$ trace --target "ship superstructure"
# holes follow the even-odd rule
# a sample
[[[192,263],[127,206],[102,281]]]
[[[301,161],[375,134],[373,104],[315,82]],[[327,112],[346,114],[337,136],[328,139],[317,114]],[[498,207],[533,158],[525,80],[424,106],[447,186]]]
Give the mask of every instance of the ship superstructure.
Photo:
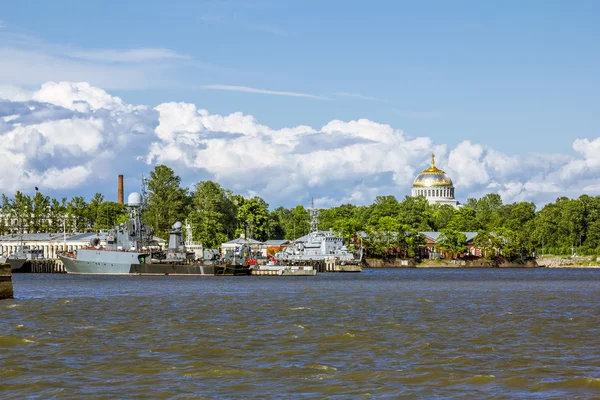
[[[165,275],[249,275],[251,271],[247,264],[240,263],[215,263],[208,265],[196,260],[195,251],[190,251],[184,241],[181,222],[174,223],[169,234],[168,248],[164,251],[160,249],[153,238],[152,229],[143,223],[142,217],[143,207],[143,199],[139,193],[133,192],[128,198],[129,220],[117,226],[108,232],[106,246],[101,248],[99,240],[91,243],[89,248],[79,249],[74,253],[64,253],[59,255],[68,273],[91,274],[132,274]],[[191,235],[191,228],[188,224],[188,240]]]
[[[136,192],[130,194],[128,198],[129,220],[110,230],[107,236],[107,243],[105,248],[101,248],[98,242],[90,244],[89,248],[77,250],[74,254],[60,254],[59,257],[63,263],[68,273],[98,274],[130,274],[135,265],[144,264],[151,255],[148,248],[152,243],[150,239],[152,235],[151,229],[142,223],[141,209],[143,202],[140,194]]]
[[[293,245],[278,253],[274,257],[279,263],[294,264],[302,263],[309,264],[322,264],[327,261],[340,265],[360,264],[362,260],[362,249],[356,254],[350,250],[346,246],[342,237],[336,234],[332,230],[324,231],[319,229],[319,212],[315,209],[313,205],[310,211],[311,217],[310,231],[307,235],[295,240]]]

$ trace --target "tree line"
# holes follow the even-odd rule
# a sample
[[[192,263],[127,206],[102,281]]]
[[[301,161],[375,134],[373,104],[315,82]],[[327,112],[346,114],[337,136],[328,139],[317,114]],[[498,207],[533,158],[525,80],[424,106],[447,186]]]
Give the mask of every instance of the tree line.
[[[470,198],[459,210],[447,205],[430,205],[424,197],[407,196],[399,201],[393,196],[377,196],[373,204],[361,206],[347,204],[320,210],[319,229],[332,229],[355,246],[360,238],[373,256],[414,256],[424,244],[424,237],[418,232],[435,231],[443,232],[442,250],[456,255],[464,251],[464,236],[459,232],[478,232],[475,242],[484,249],[502,248],[504,252],[514,254],[530,254],[534,252],[561,255],[576,253],[582,255],[600,255],[600,198],[583,195],[576,199],[562,197],[538,210],[532,201],[504,204],[498,194],[488,194],[478,199]],[[152,227],[155,235],[166,239],[173,222],[189,220],[194,240],[202,242],[206,248],[214,248],[227,241],[244,234],[260,241],[271,239],[296,239],[310,231],[310,211],[301,205],[291,208],[279,207],[271,210],[266,202],[258,196],[246,198],[222,187],[214,181],[200,181],[190,189],[182,187],[180,177],[169,167],[160,164],[152,170],[144,185],[145,222]],[[33,197],[17,192],[13,198],[2,196],[2,214],[4,218],[0,219],[0,234],[25,228],[27,232],[62,232],[64,226],[68,232],[79,232],[105,230],[127,219],[126,206],[105,200],[101,194],[97,194],[88,202],[82,197],[57,200],[37,192]],[[11,224],[5,222],[10,218]]]

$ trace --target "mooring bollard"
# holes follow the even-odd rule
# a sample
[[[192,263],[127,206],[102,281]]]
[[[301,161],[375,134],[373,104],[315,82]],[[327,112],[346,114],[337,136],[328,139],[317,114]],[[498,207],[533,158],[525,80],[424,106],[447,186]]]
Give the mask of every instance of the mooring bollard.
[[[0,300],[5,299],[12,299],[14,295],[13,291],[11,265],[9,264],[0,264]]]

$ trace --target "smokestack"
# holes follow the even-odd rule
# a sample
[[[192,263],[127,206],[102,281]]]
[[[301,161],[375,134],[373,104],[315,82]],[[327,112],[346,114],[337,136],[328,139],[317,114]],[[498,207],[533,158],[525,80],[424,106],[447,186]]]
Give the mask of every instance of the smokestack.
[[[118,178],[118,202],[119,204],[123,204],[124,203],[123,188],[123,175],[119,175]]]

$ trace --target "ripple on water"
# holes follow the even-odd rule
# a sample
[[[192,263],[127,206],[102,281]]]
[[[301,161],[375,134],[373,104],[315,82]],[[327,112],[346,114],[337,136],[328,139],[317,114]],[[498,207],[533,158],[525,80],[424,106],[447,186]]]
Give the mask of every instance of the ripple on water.
[[[600,389],[600,378],[584,377],[574,378],[563,380],[548,382],[541,382],[535,385],[532,390],[535,391],[542,391],[556,389]]]
[[[522,270],[405,270],[367,270],[361,274],[321,274],[310,280],[265,279],[191,279],[115,277],[27,274],[14,277],[19,299],[0,305],[2,317],[0,335],[0,398],[125,398],[147,393],[154,398],[394,398],[527,398],[531,397],[590,398],[600,391],[596,365],[600,352],[593,339],[600,336],[600,304],[592,300],[600,297],[600,271]]]

